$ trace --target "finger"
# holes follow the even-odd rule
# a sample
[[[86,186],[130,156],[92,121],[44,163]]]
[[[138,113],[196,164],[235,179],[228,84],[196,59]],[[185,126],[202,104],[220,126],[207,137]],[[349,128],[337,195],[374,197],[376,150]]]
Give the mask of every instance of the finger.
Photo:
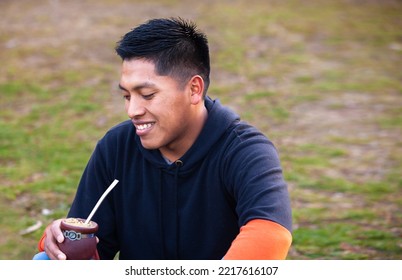
[[[64,240],[64,236],[60,228],[60,226],[61,220],[57,220],[53,222],[49,230],[50,230],[53,236],[55,236],[58,243],[62,243]]]
[[[63,242],[64,242],[64,237],[62,232],[60,228],[60,224],[61,220],[56,220],[46,229],[45,250],[48,255],[51,259],[61,260],[65,260],[66,259],[66,255],[61,251],[58,245],[59,244]]]
[[[61,251],[56,240],[51,238],[47,238],[45,241],[45,250],[47,254],[49,257],[50,258],[54,260],[64,260],[66,259],[66,255]]]
[[[66,260],[67,258],[65,254],[60,251],[61,252],[57,255],[57,259],[60,260]]]

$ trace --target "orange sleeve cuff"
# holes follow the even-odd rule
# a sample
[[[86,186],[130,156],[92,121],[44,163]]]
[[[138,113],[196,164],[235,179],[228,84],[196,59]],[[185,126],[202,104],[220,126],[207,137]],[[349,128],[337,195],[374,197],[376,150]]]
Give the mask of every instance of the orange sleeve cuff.
[[[223,260],[282,260],[286,259],[290,247],[292,242],[292,235],[287,229],[279,224],[272,221],[260,219],[256,219],[250,221],[245,225],[240,228],[240,232],[231,245]]]
[[[40,252],[44,251],[44,243],[46,236],[46,232],[44,232],[38,243],[38,249]]]

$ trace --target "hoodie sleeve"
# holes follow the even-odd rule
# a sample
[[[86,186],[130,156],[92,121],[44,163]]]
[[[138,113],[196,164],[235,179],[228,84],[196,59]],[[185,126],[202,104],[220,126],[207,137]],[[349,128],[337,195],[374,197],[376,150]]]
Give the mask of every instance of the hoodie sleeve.
[[[232,243],[224,259],[285,259],[292,241],[292,218],[289,194],[283,175],[278,153],[272,142],[255,128],[246,124],[239,124],[233,131],[233,137],[225,158],[225,184],[235,201],[238,224],[240,231]]]
[[[260,219],[274,222],[282,226],[290,232],[292,231],[292,217],[289,194],[286,183],[283,176],[282,169],[277,151],[272,142],[265,136],[256,129],[246,124],[239,124],[237,128],[233,131],[234,136],[225,157],[224,177],[226,187],[233,197],[236,203],[236,212],[238,216],[238,220],[239,228],[246,225],[250,220]]]

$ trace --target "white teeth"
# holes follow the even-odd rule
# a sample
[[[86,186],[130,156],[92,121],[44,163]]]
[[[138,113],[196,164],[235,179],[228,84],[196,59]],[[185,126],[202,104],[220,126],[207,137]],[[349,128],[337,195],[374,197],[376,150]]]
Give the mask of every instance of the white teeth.
[[[153,125],[149,123],[148,124],[144,124],[136,125],[136,128],[139,130],[144,130],[151,127]]]

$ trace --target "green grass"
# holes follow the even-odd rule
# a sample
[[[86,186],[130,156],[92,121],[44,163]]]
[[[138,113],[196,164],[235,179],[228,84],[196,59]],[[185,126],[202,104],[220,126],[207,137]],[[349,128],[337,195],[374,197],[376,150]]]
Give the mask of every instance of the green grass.
[[[78,5],[72,1],[55,8],[42,3],[21,5],[18,1],[8,1],[0,12],[0,23],[8,27],[0,36],[0,136],[0,259],[30,259],[35,252],[37,243],[46,224],[66,214],[83,170],[98,139],[113,125],[126,118],[121,98],[114,95],[119,75],[119,61],[112,48],[122,34],[148,17],[177,15],[190,17],[209,35],[212,67],[210,95],[236,110],[243,119],[255,125],[268,135],[278,148],[292,200],[294,221],[293,243],[288,259],[402,259],[401,229],[402,225],[402,148],[401,135],[402,73],[400,69],[402,58],[402,3],[395,1],[366,1],[363,6],[360,1],[232,1],[195,2],[190,14],[187,5],[179,1],[137,2],[133,8],[125,1],[102,0]],[[41,220],[43,227],[25,236],[18,233]],[[51,209],[51,215],[43,215],[42,209]]]

